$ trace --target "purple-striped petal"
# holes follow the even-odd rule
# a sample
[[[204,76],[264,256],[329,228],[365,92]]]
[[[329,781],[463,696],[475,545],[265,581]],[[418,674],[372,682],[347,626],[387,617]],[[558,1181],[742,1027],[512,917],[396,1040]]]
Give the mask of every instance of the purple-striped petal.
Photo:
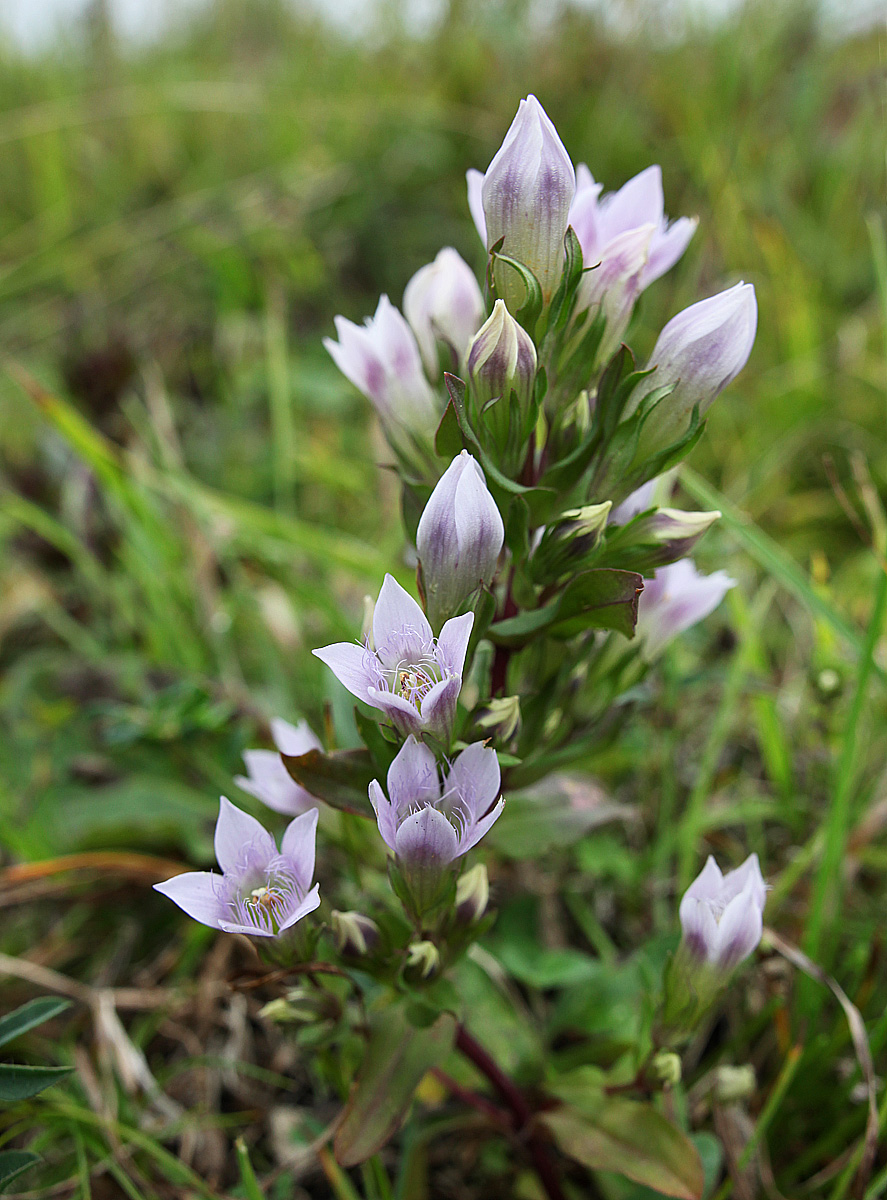
[[[277,855],[277,848],[273,838],[257,819],[234,806],[226,797],[221,797],[219,817],[215,829],[214,845],[217,861],[225,874],[236,872],[247,866],[264,865]]]
[[[166,881],[154,885],[154,889],[170,899],[192,918],[211,927],[220,928],[220,914],[222,909],[217,892],[217,887],[222,878],[213,872],[185,872]]]

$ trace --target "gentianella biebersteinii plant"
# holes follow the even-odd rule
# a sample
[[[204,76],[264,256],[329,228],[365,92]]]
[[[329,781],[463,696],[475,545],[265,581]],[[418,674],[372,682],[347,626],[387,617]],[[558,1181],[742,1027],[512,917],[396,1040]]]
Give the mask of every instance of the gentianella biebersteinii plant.
[[[445,248],[406,285],[403,316],[386,296],[362,326],[338,316],[328,352],[379,414],[402,484],[407,533],[419,560],[415,594],[386,574],[362,636],[313,651],[353,696],[362,748],[326,752],[307,726],[274,725],[277,751],[248,751],[244,789],[291,820],[278,846],[256,821],[223,800],[215,843],[223,874],[189,873],[158,887],[198,921],[249,936],[301,982],[270,1001],[267,1015],[297,1023],[322,1012],[311,1045],[348,1046],[345,1063],[363,1057],[333,1141],[338,1161],[348,1167],[369,1158],[397,1129],[424,1074],[456,1053],[468,1058],[492,1091],[475,1106],[514,1138],[550,1200],[564,1196],[562,1180],[600,1167],[675,1196],[700,1196],[703,1176],[694,1145],[650,1098],[679,1077],[679,1049],[760,939],[766,891],[756,856],[724,876],[711,858],[679,906],[684,938],[666,970],[658,1003],[648,1003],[615,1059],[573,1023],[568,1054],[537,1058],[519,1087],[472,1034],[472,999],[460,986],[466,951],[491,924],[486,868],[469,862],[475,847],[507,822],[507,796],[584,759],[606,734],[616,702],[635,687],[673,638],[712,612],[734,582],[724,571],[701,575],[690,555],[718,514],[669,508],[670,472],[702,436],[707,410],[750,356],[756,325],[755,289],[744,282],[692,305],[666,324],[648,361],[638,366],[623,341],[638,295],[679,259],[695,230],[696,220],[665,218],[660,168],[652,167],[608,194],[583,164],[576,169],[540,102],[528,96],[486,172],[468,171],[469,207],[488,254],[484,287],[453,248]],[[358,861],[338,891],[320,863],[324,884],[348,904],[317,923],[318,887],[312,884],[319,805],[322,829],[336,837],[322,811],[342,809],[344,822],[375,821],[351,832]],[[389,902],[361,890],[362,868],[374,857],[388,861]],[[473,1097],[454,1082],[456,1100]]]

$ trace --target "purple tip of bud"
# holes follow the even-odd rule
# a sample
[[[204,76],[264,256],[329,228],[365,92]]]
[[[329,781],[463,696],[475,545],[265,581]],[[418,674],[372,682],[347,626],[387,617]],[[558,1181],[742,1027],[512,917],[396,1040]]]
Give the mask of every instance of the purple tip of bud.
[[[324,345],[339,369],[373,404],[388,430],[403,428],[424,436],[433,433],[439,418],[439,402],[424,373],[419,347],[408,323],[384,294],[372,318],[367,318],[363,328],[340,316],[334,319],[339,340],[324,339]]]
[[[649,380],[652,389],[675,383],[676,391],[663,402],[672,410],[678,405],[687,415],[697,403],[703,415],[717,396],[738,374],[748,360],[755,338],[757,322],[757,306],[754,286],[742,282],[727,290],[691,306],[667,322],[654,348],[649,365],[656,368]]]
[[[293,780],[283,764],[280,755],[297,756],[321,747],[320,742],[304,720],[296,727],[278,717],[271,721],[272,736],[277,750],[252,749],[244,751],[243,756],[248,776],[235,776],[235,782],[244,790],[274,810],[289,815],[296,815],[318,805],[317,799]]]
[[[708,859],[703,870],[684,895],[679,912],[685,950],[691,960],[710,966],[721,972],[730,972],[758,946],[763,932],[763,913],[767,889],[756,854],[752,854],[739,868],[723,875],[712,857]]]
[[[469,343],[484,319],[485,306],[482,294],[474,274],[455,249],[448,247],[440,251],[433,262],[420,269],[408,283],[404,293],[404,312],[417,340],[429,378],[435,379],[440,371],[438,342],[450,350],[452,370],[460,370],[464,363]]]
[[[228,932],[238,932],[253,936],[273,937],[285,932],[320,905],[318,885],[311,886],[314,870],[317,808],[295,818],[284,832],[280,851],[271,836],[257,820],[222,797],[215,835],[216,858],[224,874],[220,876],[212,872],[188,872],[156,885],[156,889],[201,923]]]
[[[534,273],[547,300],[556,287],[563,268],[563,239],[568,225],[570,205],[575,191],[575,171],[554,126],[534,95],[520,102],[517,115],[484,177],[481,192],[485,230],[488,249],[504,237],[503,252],[521,262]],[[511,269],[503,266],[496,273],[497,287],[513,312],[522,303],[525,295],[524,285]],[[471,204],[477,185],[474,176],[469,178],[469,199]]]
[[[636,633],[642,641],[642,654],[649,661],[657,657],[672,639],[710,614],[720,603],[728,590],[736,584],[723,570],[706,576],[699,573],[691,559],[686,558],[657,569],[653,579],[646,582],[640,597]]]
[[[433,491],[420,519],[417,532],[417,545],[429,618],[435,627],[454,612],[480,585],[493,581],[504,540],[504,525],[496,505],[488,489],[480,466],[467,451],[462,451],[453,461]]]

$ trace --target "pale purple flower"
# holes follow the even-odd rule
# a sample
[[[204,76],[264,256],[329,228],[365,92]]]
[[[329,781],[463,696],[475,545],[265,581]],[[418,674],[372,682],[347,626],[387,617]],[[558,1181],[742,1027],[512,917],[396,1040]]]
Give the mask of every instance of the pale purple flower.
[[[719,605],[726,593],[736,582],[722,570],[707,576],[700,574],[689,557],[657,569],[652,580],[646,581],[639,599],[636,633],[643,643],[642,652],[647,661],[657,657],[669,641],[707,616]]]
[[[546,302],[557,287],[563,269],[564,241],[575,184],[575,173],[570,159],[552,123],[534,95],[520,102],[518,113],[478,187],[478,173],[470,172],[468,178],[470,208],[488,249],[504,237],[502,252],[527,266],[537,278]],[[513,313],[521,307],[526,295],[524,284],[513,270],[500,263],[495,269],[496,289]],[[481,224],[477,195],[479,190],[483,220]]]
[[[576,192],[570,212],[570,220],[581,246],[585,265],[591,267],[600,261],[602,270],[618,250],[620,237],[647,228],[645,260],[637,283],[639,293],[672,267],[684,252],[697,227],[698,219],[682,217],[672,223],[665,217],[661,170],[658,165],[650,166],[627,182],[619,191],[600,196],[602,185],[595,182],[586,164],[579,164],[576,173]]]
[[[437,627],[483,584],[492,582],[504,540],[504,525],[498,509],[487,487],[483,472],[474,458],[464,449],[451,463],[431,494],[418,524],[417,543],[427,613],[432,625]]]
[[[437,344],[442,343],[451,353],[450,369],[460,371],[464,366],[469,344],[484,319],[485,307],[483,296],[474,273],[454,248],[447,247],[439,251],[433,262],[421,268],[406,285],[403,298],[404,313],[415,335],[429,379],[436,379],[441,372]]]
[[[186,872],[154,886],[197,921],[226,932],[271,937],[282,934],[320,905],[319,885],[310,886],[314,872],[316,831],[318,812],[314,809],[295,818],[285,830],[279,851],[273,838],[255,818],[237,808],[222,796],[215,834],[215,853],[223,875],[212,872]]]
[[[340,315],[334,318],[339,341],[325,338],[323,344],[341,371],[374,405],[389,434],[396,434],[401,427],[420,437],[431,436],[440,418],[440,402],[424,373],[419,347],[408,323],[384,294],[380,299],[374,316],[365,320],[364,326],[358,326]]]
[[[297,756],[315,749],[322,749],[321,743],[304,720],[295,726],[280,718],[271,720],[271,731],[276,750],[248,749],[242,753],[248,776],[235,775],[235,782],[244,790],[274,810],[287,815],[296,815],[318,805],[318,800],[292,779],[282,761],[280,755]]]
[[[679,915],[683,933],[683,948],[690,961],[710,966],[720,972],[729,972],[753,952],[761,940],[763,925],[762,915],[765,904],[767,887],[762,876],[757,855],[752,853],[740,867],[724,875],[710,855],[700,874],[687,890],[680,904]]]
[[[646,224],[619,234],[608,244],[607,251],[599,263],[583,273],[578,286],[576,312],[593,317],[602,312],[606,320],[602,342],[597,352],[599,361],[606,362],[617,349],[628,326],[636,302],[643,288],[644,275],[649,258],[651,240],[655,230],[653,224]]]
[[[410,735],[390,766],[387,777],[387,797],[376,779],[370,784],[369,793],[383,840],[405,866],[417,870],[436,870],[444,867],[473,848],[497,820],[504,807],[504,799],[500,797],[500,770],[496,753],[479,742],[471,744],[456,757],[442,784],[435,757],[430,748]]]
[[[625,525],[636,516],[654,507],[657,485],[663,477],[661,476],[645,482],[617,506],[612,509],[609,515],[608,523],[617,526]]]
[[[334,673],[342,684],[355,696],[382,711],[403,736],[429,731],[449,743],[454,727],[457,701],[461,688],[463,667],[475,614],[469,613],[447,620],[437,638],[420,606],[390,575],[386,575],[372,617],[372,644],[336,643],[313,651]]]

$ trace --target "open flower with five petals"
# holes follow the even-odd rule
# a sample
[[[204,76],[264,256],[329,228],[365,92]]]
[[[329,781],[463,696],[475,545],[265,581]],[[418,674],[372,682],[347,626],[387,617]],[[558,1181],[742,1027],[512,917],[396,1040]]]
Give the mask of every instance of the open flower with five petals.
[[[390,575],[386,576],[373,613],[372,638],[363,645],[355,643],[336,643],[313,651],[334,673],[342,684],[355,696],[381,711],[403,736],[432,733],[448,745],[452,737],[463,670],[474,614],[468,613],[445,622],[437,639],[420,606]]]

